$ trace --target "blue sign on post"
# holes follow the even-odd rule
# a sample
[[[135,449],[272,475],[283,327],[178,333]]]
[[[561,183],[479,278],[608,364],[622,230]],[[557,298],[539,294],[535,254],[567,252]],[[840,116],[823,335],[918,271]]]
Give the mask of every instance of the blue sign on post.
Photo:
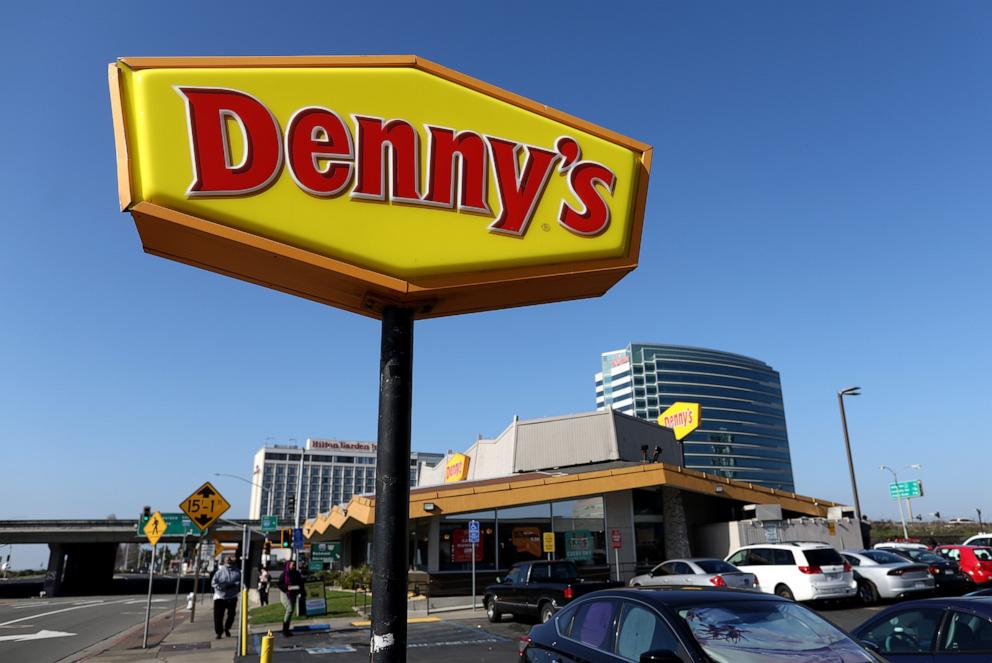
[[[480,525],[479,521],[475,520],[471,520],[468,525],[469,543],[474,544],[480,542]]]
[[[298,550],[302,550],[304,546],[304,542],[303,531],[301,528],[293,528],[293,545],[294,549]]]

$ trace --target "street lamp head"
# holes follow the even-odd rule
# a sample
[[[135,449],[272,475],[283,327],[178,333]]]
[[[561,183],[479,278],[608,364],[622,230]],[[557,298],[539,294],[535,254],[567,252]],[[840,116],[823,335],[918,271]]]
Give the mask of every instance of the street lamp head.
[[[860,387],[854,386],[852,387],[844,388],[837,393],[841,396],[860,396]]]

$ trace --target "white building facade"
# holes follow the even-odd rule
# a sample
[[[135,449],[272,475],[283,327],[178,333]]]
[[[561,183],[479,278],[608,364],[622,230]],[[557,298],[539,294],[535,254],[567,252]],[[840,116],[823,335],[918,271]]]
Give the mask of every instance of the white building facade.
[[[301,520],[314,517],[319,513],[327,512],[332,506],[346,504],[354,495],[375,494],[376,446],[373,442],[308,438],[305,447],[276,445],[259,449],[254,456],[249,518],[257,519],[264,515],[277,515],[281,521],[292,521],[295,516],[295,500],[299,492],[299,512]],[[410,463],[410,485],[417,485],[423,465],[431,468],[444,458],[444,454],[424,452],[412,452]]]

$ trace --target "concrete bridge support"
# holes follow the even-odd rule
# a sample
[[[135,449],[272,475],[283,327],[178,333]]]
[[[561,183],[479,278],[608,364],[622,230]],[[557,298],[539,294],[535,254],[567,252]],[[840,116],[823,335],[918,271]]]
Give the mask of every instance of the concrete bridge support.
[[[47,596],[97,595],[106,593],[112,584],[118,543],[49,543],[50,555],[44,585],[44,589]]]

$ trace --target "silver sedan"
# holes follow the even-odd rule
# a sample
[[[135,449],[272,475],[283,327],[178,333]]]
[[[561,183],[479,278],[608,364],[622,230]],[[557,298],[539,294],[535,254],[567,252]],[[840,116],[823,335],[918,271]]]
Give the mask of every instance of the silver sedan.
[[[694,586],[742,588],[747,589],[758,589],[759,585],[755,575],[741,571],[736,567],[720,559],[702,558],[668,560],[654,567],[649,573],[636,576],[629,581],[631,587],[650,586],[680,586],[687,585]]]
[[[853,567],[855,578],[858,584],[858,597],[867,605],[875,604],[880,598],[895,598],[916,593],[934,591],[935,581],[927,565],[909,562],[905,558],[890,552],[876,549],[876,550],[842,551],[843,558]]]

